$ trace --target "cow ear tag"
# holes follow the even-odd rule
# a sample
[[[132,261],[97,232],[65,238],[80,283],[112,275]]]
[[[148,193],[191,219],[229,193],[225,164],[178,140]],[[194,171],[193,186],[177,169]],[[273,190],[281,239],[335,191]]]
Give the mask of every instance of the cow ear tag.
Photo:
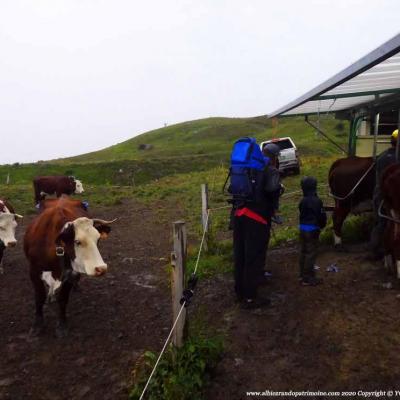
[[[56,246],[56,255],[59,257],[63,257],[65,253],[64,251],[64,247],[62,246]],[[63,241],[62,243],[61,241],[62,245],[64,245]]]

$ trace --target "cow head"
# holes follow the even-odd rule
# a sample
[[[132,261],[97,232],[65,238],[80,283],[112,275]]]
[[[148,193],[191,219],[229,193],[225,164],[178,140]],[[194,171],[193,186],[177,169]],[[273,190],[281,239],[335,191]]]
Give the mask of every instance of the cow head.
[[[80,194],[84,192],[83,186],[81,181],[77,179],[74,179],[75,185],[75,191],[74,189],[75,194]]]
[[[90,219],[85,217],[81,217],[65,224],[56,241],[57,244],[62,244],[65,252],[69,257],[71,261],[71,266],[74,271],[92,276],[102,276],[107,270],[107,265],[103,260],[98,248],[98,243],[99,239],[106,238],[112,229],[107,225],[115,221],[106,221],[95,219]]]
[[[17,243],[15,236],[15,232],[17,225],[17,219],[23,217],[19,215],[7,212],[0,212],[0,239],[4,244],[5,247],[14,247]]]

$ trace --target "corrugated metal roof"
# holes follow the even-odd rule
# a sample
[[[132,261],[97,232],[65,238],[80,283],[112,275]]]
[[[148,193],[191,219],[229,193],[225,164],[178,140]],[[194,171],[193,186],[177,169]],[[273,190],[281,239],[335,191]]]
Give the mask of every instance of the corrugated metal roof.
[[[380,99],[385,98],[395,93],[400,93],[400,33],[393,38],[361,59],[318,86],[292,102],[274,112],[268,115],[271,117],[304,114],[321,113],[342,111],[360,107],[376,100],[378,95]]]

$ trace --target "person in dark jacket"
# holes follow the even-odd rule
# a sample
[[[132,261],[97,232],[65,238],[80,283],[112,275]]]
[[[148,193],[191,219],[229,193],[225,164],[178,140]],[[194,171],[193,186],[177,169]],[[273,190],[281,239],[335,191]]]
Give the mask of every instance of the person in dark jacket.
[[[300,251],[300,258],[299,262],[301,283],[305,286],[314,286],[323,283],[321,279],[316,278],[315,274],[314,265],[316,260],[319,243],[320,230],[326,226],[327,219],[326,214],[323,208],[323,204],[317,193],[317,180],[313,177],[304,177],[301,182],[301,186],[304,196],[299,204],[299,216],[300,242],[301,246]]]
[[[260,180],[261,189],[257,201],[245,202],[235,207],[233,213],[233,235],[235,291],[238,299],[242,304],[244,308],[256,308],[268,305],[270,303],[269,299],[258,296],[257,289],[260,283],[260,279],[264,272],[266,253],[270,233],[271,223],[271,218],[276,210],[281,189],[279,170],[267,165]]]

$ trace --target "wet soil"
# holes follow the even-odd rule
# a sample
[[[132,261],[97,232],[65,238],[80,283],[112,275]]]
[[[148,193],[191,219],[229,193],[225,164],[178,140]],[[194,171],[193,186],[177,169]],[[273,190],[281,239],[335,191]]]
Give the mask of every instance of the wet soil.
[[[130,201],[126,202],[108,209],[92,210],[96,217],[108,219],[119,217],[108,239],[101,242],[99,247],[104,259],[109,264],[109,271],[105,276],[98,278],[81,277],[79,292],[72,292],[68,308],[69,322],[69,336],[64,339],[56,339],[57,304],[53,303],[45,306],[46,331],[38,338],[28,335],[33,320],[34,304],[33,292],[28,275],[28,265],[22,251],[22,235],[32,217],[25,218],[17,229],[18,248],[7,250],[4,261],[5,274],[0,276],[0,399],[20,400],[27,399],[44,400],[81,399],[126,399],[133,369],[135,362],[145,350],[160,349],[170,328],[171,320],[167,266],[171,247],[171,224],[160,223],[154,211]]]
[[[261,294],[271,298],[273,304],[268,308],[250,311],[241,309],[238,305],[233,306],[232,279],[217,281],[220,301],[214,301],[214,323],[226,332],[226,351],[205,398],[213,400],[258,398],[246,394],[251,391],[319,391],[398,390],[400,371],[400,321],[398,317],[400,306],[400,286],[395,278],[388,276],[379,262],[367,261],[365,253],[360,252],[360,246],[349,253],[338,253],[326,248],[318,258],[318,275],[324,279],[324,283],[316,287],[304,287],[298,282],[297,247],[286,247],[271,251],[268,258],[273,274],[272,282],[260,290]],[[325,271],[334,262],[339,269],[337,273]],[[205,288],[205,298],[217,288]]]
[[[219,275],[207,280],[200,280],[188,315],[200,312],[206,323],[225,334],[225,353],[204,396],[208,400],[251,399],[245,392],[269,390],[321,390],[325,391],[397,389],[400,373],[400,290],[397,280],[387,275],[380,264],[365,260],[365,254],[354,248],[351,253],[340,253],[324,248],[318,259],[319,273],[325,283],[317,287],[302,287],[297,280],[297,249],[295,245],[269,251],[268,262],[273,274],[270,284],[259,291],[272,299],[271,307],[251,311],[241,309],[234,299],[232,274]],[[46,331],[38,339],[28,334],[33,318],[33,294],[22,249],[22,237],[31,216],[18,227],[18,247],[7,251],[4,262],[5,275],[0,275],[0,400],[127,399],[134,365],[145,350],[160,351],[171,325],[169,279],[166,267],[171,249],[171,221],[180,217],[176,215],[164,220],[156,206],[151,209],[129,200],[117,206],[96,210],[96,217],[111,219],[116,216],[120,217],[109,237],[99,248],[109,267],[109,272],[101,278],[81,278],[80,292],[72,292],[68,309],[70,333],[66,339],[56,339],[55,332],[57,310],[56,303],[45,307]],[[334,262],[339,268],[339,272],[327,272],[326,268]]]

